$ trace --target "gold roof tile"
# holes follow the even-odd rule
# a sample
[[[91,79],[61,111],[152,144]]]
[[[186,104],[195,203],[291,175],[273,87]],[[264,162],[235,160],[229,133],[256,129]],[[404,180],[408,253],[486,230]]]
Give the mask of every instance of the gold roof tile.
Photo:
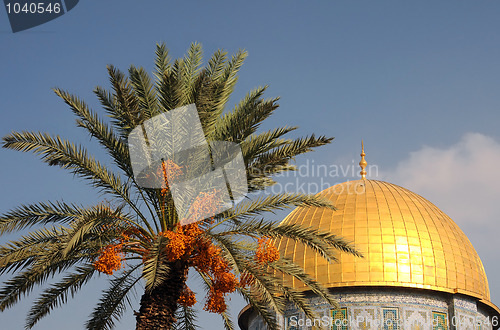
[[[433,204],[422,197],[404,188],[390,183],[364,179],[339,184],[322,191],[320,195],[330,200],[336,207],[336,211],[311,207],[294,209],[282,222],[289,224],[293,223],[330,231],[352,242],[364,254],[364,258],[357,258],[343,253],[339,254],[339,263],[327,264],[312,251],[300,243],[295,244],[291,240],[284,238],[276,242],[282,255],[288,257],[328,287],[363,286],[389,286],[422,288],[453,293],[459,292],[490,302],[490,295],[487,278],[481,260],[467,237],[453,221]],[[293,285],[299,289],[307,289],[294,280]]]

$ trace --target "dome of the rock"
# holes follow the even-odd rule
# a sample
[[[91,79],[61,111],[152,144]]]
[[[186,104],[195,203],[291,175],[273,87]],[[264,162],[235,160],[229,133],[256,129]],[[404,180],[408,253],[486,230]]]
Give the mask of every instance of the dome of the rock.
[[[282,224],[295,224],[305,228],[314,228],[337,235],[352,243],[364,257],[356,257],[347,253],[338,252],[337,261],[329,263],[311,249],[292,239],[284,238],[274,241],[282,256],[292,260],[314,278],[328,288],[339,304],[340,308],[334,308],[309,291],[302,283],[291,277],[283,277],[284,282],[305,293],[311,308],[320,316],[320,321],[310,320],[290,301],[283,315],[277,315],[283,329],[310,329],[314,325],[327,329],[498,329],[500,310],[491,302],[487,276],[479,256],[467,237],[453,220],[432,203],[421,196],[402,187],[386,182],[366,179],[364,152],[362,152],[361,171],[362,179],[338,184],[322,191],[318,194],[332,203],[336,209],[309,207],[297,207],[283,220]],[[265,329],[264,322],[251,307],[247,307],[240,312],[238,321],[241,329],[256,330]],[[330,324],[322,323],[328,319]]]
[[[426,199],[402,187],[385,182],[372,180],[357,180],[336,185],[321,192],[321,196],[331,201],[337,210],[322,208],[297,208],[282,221],[287,224],[296,224],[334,233],[353,243],[363,255],[363,259],[339,252],[338,263],[329,263],[314,252],[300,243],[286,238],[276,242],[281,254],[305,269],[316,279],[328,287],[357,286],[390,286],[422,288],[453,293],[463,293],[489,302],[490,296],[487,279],[481,260],[467,237],[451,218]],[[296,287],[302,288],[297,282]]]

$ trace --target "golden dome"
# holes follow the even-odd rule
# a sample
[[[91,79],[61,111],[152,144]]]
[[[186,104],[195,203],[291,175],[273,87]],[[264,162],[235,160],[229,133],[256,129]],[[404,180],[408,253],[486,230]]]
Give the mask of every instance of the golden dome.
[[[364,179],[339,184],[322,191],[320,195],[330,200],[337,209],[336,211],[323,208],[305,207],[296,209],[282,221],[287,224],[298,224],[304,227],[311,227],[336,234],[354,243],[357,249],[363,254],[364,259],[343,253],[339,253],[338,262],[330,264],[311,250],[292,240],[284,238],[275,242],[282,255],[290,258],[320,282],[329,287],[366,286],[387,286],[421,288],[452,293],[461,293],[478,298],[490,304],[490,294],[486,275],[481,260],[467,237],[451,219],[433,204],[419,195],[399,186],[385,182]],[[293,285],[299,289],[308,289],[294,279]]]

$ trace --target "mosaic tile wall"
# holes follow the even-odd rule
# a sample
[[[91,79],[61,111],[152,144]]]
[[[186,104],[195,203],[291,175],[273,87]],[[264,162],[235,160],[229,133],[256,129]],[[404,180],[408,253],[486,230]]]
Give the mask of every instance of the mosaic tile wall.
[[[473,299],[456,296],[448,302],[443,295],[432,293],[423,293],[409,291],[405,293],[387,292],[360,292],[340,294],[334,294],[335,298],[340,304],[341,310],[332,310],[331,306],[323,302],[320,298],[314,297],[309,299],[311,307],[316,311],[319,317],[315,320],[307,320],[304,314],[297,310],[293,304],[288,304],[284,316],[281,320],[282,329],[289,330],[311,330],[314,323],[318,329],[340,330],[375,329],[395,329],[404,330],[408,329],[435,330],[450,329],[452,321],[458,330],[489,330],[493,328],[487,321],[487,313],[483,311],[478,311],[476,303]],[[262,330],[267,329],[260,318],[254,318],[250,323],[249,330]],[[449,303],[453,305],[455,317],[449,317]]]

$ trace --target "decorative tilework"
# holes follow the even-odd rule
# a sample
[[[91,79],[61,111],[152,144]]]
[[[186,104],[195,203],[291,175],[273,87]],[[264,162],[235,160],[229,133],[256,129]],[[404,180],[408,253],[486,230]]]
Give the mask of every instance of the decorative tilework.
[[[441,298],[438,296],[415,292],[410,293],[366,292],[367,293],[344,294],[334,294],[335,300],[342,304],[343,303],[357,303],[361,304],[382,303],[386,305],[393,304],[413,304],[421,306],[427,306],[439,309],[447,309],[448,307],[446,300]]]
[[[380,318],[377,315],[377,309],[375,306],[371,305],[366,306],[364,303],[362,306],[358,305],[354,305],[348,309],[351,311],[352,319],[354,323],[354,329],[372,329],[375,325],[374,321]]]
[[[334,310],[331,311],[332,321],[333,324],[332,327],[333,330],[348,330],[348,321],[347,308],[342,308]]]
[[[325,316],[329,321],[331,313],[328,305],[328,309],[324,310],[315,310],[315,312],[318,316],[319,318],[315,320],[310,324],[312,325],[306,325],[306,330],[317,330],[319,325],[319,329],[330,329],[322,324]]]
[[[432,325],[430,319],[428,316],[428,312],[424,310],[412,309],[406,309],[405,312],[406,312],[404,321],[405,323],[405,327],[414,330],[424,330],[431,329]]]
[[[474,321],[474,316],[462,314],[460,313],[456,315],[454,323],[458,326],[457,327],[458,329],[463,330],[474,330],[476,329],[474,325],[475,319]]]
[[[473,299],[469,299],[463,298],[459,296],[460,297],[454,297],[453,301],[455,308],[465,309],[467,310],[476,311],[477,309],[477,307],[475,302]]]
[[[435,292],[407,290],[396,292],[380,289],[381,290],[368,289],[364,291],[354,291],[350,290],[342,291],[336,289],[331,291],[333,297],[342,308],[339,315],[334,315],[331,306],[318,297],[312,295],[308,297],[308,303],[320,318],[324,316],[344,318],[343,310],[348,321],[347,325],[335,326],[328,330],[337,329],[347,329],[351,330],[366,329],[391,329],[383,325],[383,321],[388,318],[388,311],[397,309],[397,316],[400,320],[399,328],[394,326],[393,329],[412,330],[448,329],[451,325],[447,313],[450,301],[448,297]],[[462,330],[474,329],[491,330],[491,324],[487,324],[487,317],[491,317],[489,312],[475,302],[473,298],[457,295],[451,301],[455,309],[455,320],[463,320],[462,324],[457,324],[457,329]],[[281,329],[311,330],[310,323],[303,326],[285,327],[286,320],[295,315],[295,319],[304,321],[305,317],[292,303],[288,302],[285,309],[285,318],[280,320]],[[251,325],[250,330],[256,330],[257,323],[249,319]],[[322,324],[319,329],[326,330]],[[477,326],[474,322],[478,322]]]
[[[483,310],[479,309],[476,318],[477,323],[478,321],[478,329],[481,330],[489,330],[493,329],[492,322],[493,320],[496,324],[496,321],[498,321],[498,319],[492,319],[492,318],[488,313]]]
[[[383,329],[386,330],[398,330],[400,329],[399,322],[399,312],[398,308],[382,308],[383,322]]]
[[[447,314],[445,313],[437,312],[433,312],[433,330],[446,330],[448,329],[447,320]]]

